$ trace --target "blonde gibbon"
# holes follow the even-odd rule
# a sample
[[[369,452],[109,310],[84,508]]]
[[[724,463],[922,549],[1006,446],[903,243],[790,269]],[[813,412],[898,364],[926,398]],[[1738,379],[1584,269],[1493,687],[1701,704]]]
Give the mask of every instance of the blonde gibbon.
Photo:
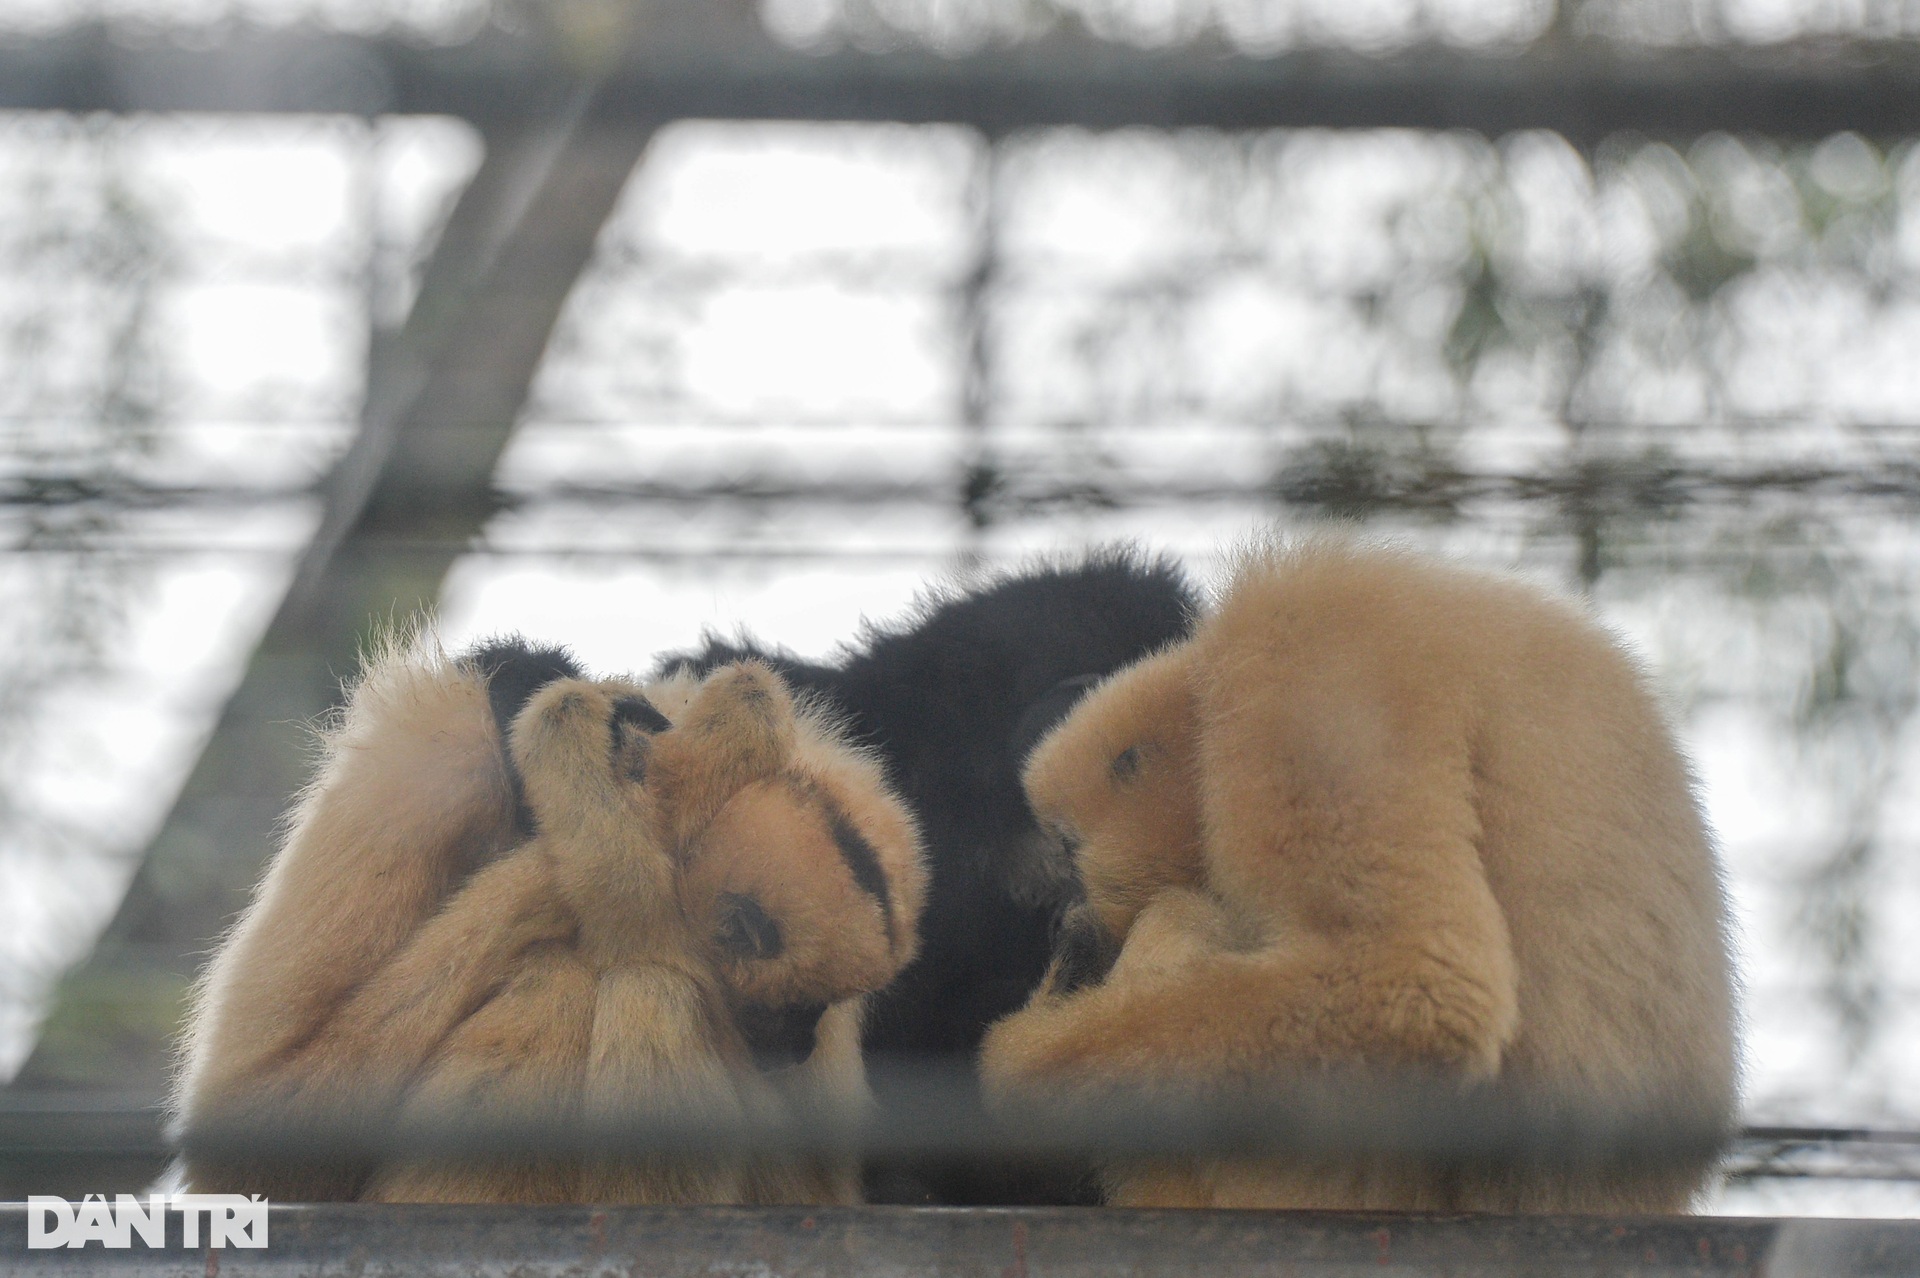
[[[663,1115],[750,1121],[810,1106],[851,1112],[868,1102],[858,1036],[862,1001],[912,959],[925,881],[916,826],[870,759],[758,662],[652,682],[584,679],[566,654],[507,640],[451,662],[420,643],[375,658],[355,688],[251,906],[216,953],[193,1010],[175,1107],[193,1191],[262,1193],[279,1200],[636,1202],[641,1203],[851,1202],[859,1196],[854,1167],[808,1160],[522,1156],[317,1159],[291,1151],[235,1149],[233,1132],[322,1124],[347,1147],[393,1123],[529,1121],[585,1126]],[[213,1128],[228,1139],[197,1150],[195,1133]]]
[[[1262,1081],[1328,1076],[1426,1079],[1466,1094],[1484,1086],[1571,1104],[1625,1123],[1672,1121],[1708,1138],[1615,1165],[1359,1155],[1132,1161],[1105,1169],[1110,1204],[1427,1210],[1669,1212],[1686,1210],[1711,1170],[1713,1136],[1729,1125],[1736,1094],[1735,1018],[1720,872],[1686,764],[1639,671],[1597,624],[1526,585],[1396,551],[1327,540],[1252,549],[1192,638],[1119,673],[1091,692],[1030,755],[1023,779],[1037,818],[1073,857],[1087,895],[1039,992],[986,1036],[981,1072],[998,1103],[1127,1089],[1257,1097]]]

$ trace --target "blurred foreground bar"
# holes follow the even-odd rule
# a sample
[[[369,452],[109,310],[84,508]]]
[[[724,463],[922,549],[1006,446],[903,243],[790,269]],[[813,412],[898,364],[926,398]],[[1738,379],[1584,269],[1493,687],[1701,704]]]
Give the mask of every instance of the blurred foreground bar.
[[[1379,58],[1336,49],[1248,57],[1214,38],[1157,50],[1097,39],[1068,27],[1025,43],[955,56],[910,47],[809,53],[781,45],[762,30],[752,6],[708,0],[664,0],[648,7],[636,47],[608,79],[607,106],[615,117],[835,120],[970,124],[991,135],[1045,125],[1232,129],[1290,127],[1467,129],[1495,136],[1522,129],[1553,129],[1580,146],[1620,131],[1685,138],[1717,130],[1809,139],[1848,129],[1888,136],[1920,132],[1920,51],[1910,42],[1861,40],[1743,48],[1645,49],[1592,40],[1541,43],[1521,55],[1426,46]],[[122,39],[108,26],[93,26],[0,45],[0,109],[448,114],[488,127],[516,119],[580,71],[581,50],[563,40],[491,29],[465,45],[443,46],[310,30],[234,29],[214,40]]]
[[[186,1137],[190,1148],[215,1159],[375,1163],[400,1159],[668,1157],[998,1158],[1014,1165],[1076,1170],[1104,1157],[1338,1158],[1354,1154],[1545,1169],[1634,1166],[1715,1157],[1729,1181],[1786,1178],[1920,1183],[1920,1131],[1756,1126],[1734,1136],[1675,1113],[1628,1113],[1541,1101],[1492,1089],[1476,1095],[1402,1080],[1396,1087],[1277,1086],[1256,1096],[1193,1098],[1112,1095],[1079,1105],[1054,1101],[1003,1113],[984,1107],[971,1083],[959,1076],[932,1073],[877,1078],[878,1107],[853,1114],[793,1114],[778,1122],[659,1111],[582,1123],[575,1115],[530,1109],[519,1115],[351,1113],[201,1119]],[[76,1200],[88,1193],[140,1193],[160,1176],[179,1148],[165,1130],[164,1105],[151,1097],[0,1090],[0,1201],[47,1193]]]
[[[26,1250],[26,1208],[0,1207],[6,1272],[105,1275],[302,1274],[371,1278],[391,1274],[544,1276],[606,1273],[824,1278],[863,1274],[1052,1276],[1083,1275],[1384,1275],[1514,1276],[1689,1275],[1695,1278],[1843,1278],[1920,1273],[1920,1222],[1679,1218],[1427,1217],[1383,1214],[1065,1209],[908,1209],[304,1206],[272,1208],[266,1250],[183,1248],[181,1213],[170,1213],[167,1250]]]

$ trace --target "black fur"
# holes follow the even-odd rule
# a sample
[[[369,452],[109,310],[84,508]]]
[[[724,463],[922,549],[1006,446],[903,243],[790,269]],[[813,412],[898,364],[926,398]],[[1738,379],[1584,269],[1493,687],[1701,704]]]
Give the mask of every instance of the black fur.
[[[1011,757],[1022,762],[1051,730],[1064,720],[1080,699],[1102,679],[1097,674],[1081,674],[1062,680],[1027,708],[1016,723],[1009,740],[1009,752]]]
[[[1079,904],[1068,909],[1063,916],[1054,942],[1054,960],[1050,989],[1055,996],[1065,996],[1087,987],[1103,982],[1117,961],[1121,947],[1089,907]]]
[[[765,1073],[798,1065],[810,1057],[816,1045],[818,1024],[827,1009],[824,1003],[772,1006],[751,1004],[734,1007],[734,1019],[748,1047],[756,1067]]]
[[[759,901],[752,897],[736,893],[725,893],[722,898],[724,907],[717,939],[726,950],[740,957],[764,960],[779,957],[785,950],[784,936],[777,920],[768,915]]]
[[[516,819],[522,834],[530,837],[535,831],[535,818],[525,799],[523,782],[506,747],[513,720],[541,688],[558,679],[584,677],[584,670],[566,649],[559,647],[535,647],[518,635],[492,640],[475,647],[460,659],[486,680],[490,705],[511,783],[516,807]]]
[[[620,730],[633,728],[648,734],[654,734],[666,731],[671,727],[670,721],[644,697],[635,695],[620,698],[613,705],[613,715],[615,723]]]
[[[835,665],[809,663],[751,642],[708,641],[702,651],[665,657],[662,673],[684,665],[700,675],[734,660],[762,659],[798,690],[810,691],[844,713],[857,738],[879,749],[892,782],[921,820],[932,870],[918,958],[868,1004],[863,1045],[884,1074],[915,1064],[968,1068],[988,1024],[1020,1007],[1048,970],[1056,924],[1075,894],[1024,801],[1019,772],[1027,753],[1098,679],[1190,633],[1196,600],[1176,565],[1122,551],[1108,551],[1074,565],[1033,570],[927,605],[908,624],[872,630]],[[893,1179],[884,1197],[955,1202],[1058,1201],[1058,1183],[1026,1186],[982,1163]]]
[[[831,814],[831,834],[855,884],[875,900],[881,910],[890,945],[895,939],[895,928],[891,908],[891,891],[874,848],[841,812],[834,810]]]
[[[634,783],[643,783],[646,778],[652,736],[671,727],[670,722],[643,696],[620,697],[614,704],[611,727],[611,764],[616,771]]]

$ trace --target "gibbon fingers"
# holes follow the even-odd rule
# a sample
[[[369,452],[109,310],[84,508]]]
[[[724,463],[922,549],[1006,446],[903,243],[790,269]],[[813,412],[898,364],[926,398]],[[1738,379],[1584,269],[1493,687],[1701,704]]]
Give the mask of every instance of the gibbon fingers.
[[[924,877],[914,825],[870,762],[813,708],[795,706],[777,677],[753,663],[651,684],[583,680],[563,655],[506,642],[452,664],[429,652],[393,650],[369,664],[254,905],[217,956],[200,996],[180,1091],[180,1124],[305,1117],[372,1124],[390,1117],[525,1117],[581,1122],[688,1107],[722,1118],[788,1104],[860,1105],[866,1096],[857,1038],[861,999],[912,957]],[[848,1201],[857,1191],[849,1168],[810,1164],[527,1158],[331,1166],[272,1156],[212,1159],[189,1154],[186,1173],[194,1188],[231,1188],[283,1198],[363,1197],[395,1200]]]
[[[1024,779],[1037,816],[1076,862],[1088,900],[1068,918],[1047,984],[985,1039],[982,1072],[996,1098],[1065,1095],[1108,1086],[1198,1088],[1221,1095],[1330,1068],[1504,1086],[1633,1119],[1726,1129],[1737,1084],[1732,999],[1720,875],[1687,768],[1637,670],[1597,626],[1531,588],[1397,552],[1321,541],[1248,551],[1218,607],[1188,642],[1120,673],[1090,694],[1032,755]],[[1713,1160],[1696,1147],[1629,1167],[1445,1164],[1404,1157],[1161,1161],[1108,1167],[1105,1196],[1113,1204],[1519,1211],[1680,1211],[1701,1187]]]

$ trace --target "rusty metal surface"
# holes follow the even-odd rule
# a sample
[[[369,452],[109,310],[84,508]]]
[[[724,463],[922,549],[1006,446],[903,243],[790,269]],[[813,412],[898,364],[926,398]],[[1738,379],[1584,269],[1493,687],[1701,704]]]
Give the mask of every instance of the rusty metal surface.
[[[100,1275],[264,1275],[439,1276],[736,1275],[757,1278],[836,1278],[864,1273],[1012,1277],[1163,1274],[1345,1276],[1603,1275],[1822,1278],[1920,1274],[1920,1222],[1692,1218],[1432,1217],[1363,1214],[1089,1209],[918,1209],[471,1207],[320,1205],[273,1208],[267,1249],[184,1250],[178,1213],[170,1221],[168,1249],[26,1251],[25,1207],[0,1205],[0,1271]]]

